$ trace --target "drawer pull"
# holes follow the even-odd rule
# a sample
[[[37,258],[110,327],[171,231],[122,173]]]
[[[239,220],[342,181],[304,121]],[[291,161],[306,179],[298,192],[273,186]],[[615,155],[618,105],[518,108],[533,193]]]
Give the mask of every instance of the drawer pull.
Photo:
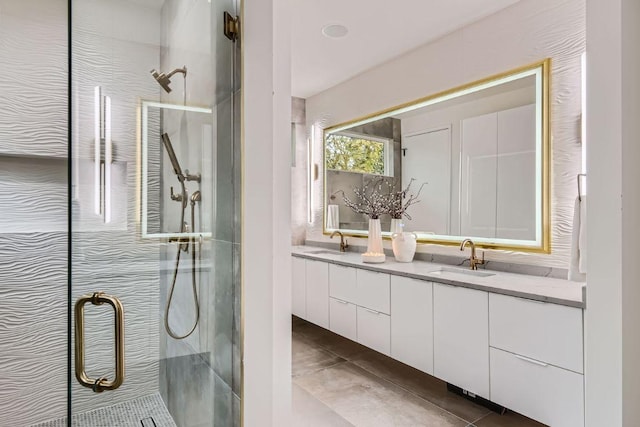
[[[333,298],[335,299],[333,300],[342,304],[348,305],[349,303],[345,301],[338,299]]]
[[[380,315],[380,312],[364,307],[361,308],[363,308],[367,311],[373,314]]]
[[[543,367],[547,367],[549,365],[548,364],[532,359],[525,357],[520,355],[514,354],[515,357],[524,361]]]

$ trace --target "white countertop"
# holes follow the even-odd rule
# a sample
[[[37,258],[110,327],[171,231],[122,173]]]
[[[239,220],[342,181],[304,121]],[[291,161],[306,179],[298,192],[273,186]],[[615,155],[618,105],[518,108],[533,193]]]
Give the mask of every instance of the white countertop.
[[[334,264],[353,267],[435,282],[464,287],[557,304],[581,308],[586,308],[584,283],[558,279],[488,270],[477,270],[480,272],[484,271],[494,275],[483,277],[466,274],[465,268],[423,261],[414,261],[410,263],[397,262],[393,257],[387,257],[385,262],[380,264],[362,263],[361,254],[353,252],[340,253],[336,251],[312,246],[293,246],[292,251],[292,256],[323,261]],[[450,271],[441,271],[441,267]]]

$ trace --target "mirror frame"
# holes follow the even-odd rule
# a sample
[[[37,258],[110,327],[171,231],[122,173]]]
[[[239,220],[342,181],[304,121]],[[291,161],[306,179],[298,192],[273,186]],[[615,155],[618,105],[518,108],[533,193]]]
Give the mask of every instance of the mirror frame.
[[[148,186],[149,176],[148,153],[149,147],[148,124],[149,108],[165,109],[169,110],[184,111],[211,115],[214,111],[210,108],[160,102],[154,101],[141,100],[139,107],[140,139],[139,182],[140,213],[139,213],[141,236],[143,239],[148,238],[159,238],[163,239],[192,237],[203,238],[208,238],[212,237],[212,232],[165,232],[153,233],[148,231]]]
[[[330,235],[335,229],[328,230],[326,226],[327,220],[327,198],[326,140],[327,134],[353,126],[363,124],[411,109],[419,104],[430,104],[438,102],[439,98],[448,99],[455,98],[453,95],[459,92],[466,92],[462,96],[482,89],[485,85],[529,71],[540,69],[542,83],[540,87],[536,87],[537,95],[541,100],[541,151],[540,155],[541,163],[541,179],[538,187],[541,197],[541,215],[536,227],[541,226],[541,232],[539,240],[532,241],[536,244],[528,244],[529,241],[520,241],[511,239],[488,238],[473,236],[447,236],[441,235],[427,238],[424,234],[418,236],[418,244],[432,244],[450,246],[458,245],[467,237],[473,239],[478,248],[526,252],[551,254],[551,220],[550,197],[551,169],[550,91],[550,81],[551,59],[547,58],[540,61],[491,76],[392,107],[323,129],[322,151],[323,169],[323,201],[322,205],[323,235]],[[368,230],[339,229],[345,236],[356,237],[368,237]],[[389,241],[391,237],[389,232],[383,232],[383,238]],[[527,242],[520,244],[515,242]]]

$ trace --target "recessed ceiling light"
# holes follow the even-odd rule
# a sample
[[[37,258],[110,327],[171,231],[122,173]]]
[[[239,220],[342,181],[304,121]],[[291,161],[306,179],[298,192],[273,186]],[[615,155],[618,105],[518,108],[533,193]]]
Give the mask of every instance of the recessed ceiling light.
[[[331,24],[323,27],[322,30],[322,34],[327,37],[332,38],[340,38],[346,36],[348,32],[348,28],[342,25],[338,24]]]

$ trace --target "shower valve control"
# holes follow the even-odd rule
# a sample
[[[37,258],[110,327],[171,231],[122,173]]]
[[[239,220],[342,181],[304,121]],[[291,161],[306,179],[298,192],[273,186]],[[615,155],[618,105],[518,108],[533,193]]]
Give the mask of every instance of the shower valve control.
[[[201,174],[199,173],[194,174],[190,174],[188,169],[186,169],[185,172],[185,179],[188,181],[195,181],[199,183],[201,182]]]
[[[173,187],[170,187],[170,196],[172,200],[182,202],[184,201],[184,195],[182,194],[178,194],[174,193],[174,191]]]

